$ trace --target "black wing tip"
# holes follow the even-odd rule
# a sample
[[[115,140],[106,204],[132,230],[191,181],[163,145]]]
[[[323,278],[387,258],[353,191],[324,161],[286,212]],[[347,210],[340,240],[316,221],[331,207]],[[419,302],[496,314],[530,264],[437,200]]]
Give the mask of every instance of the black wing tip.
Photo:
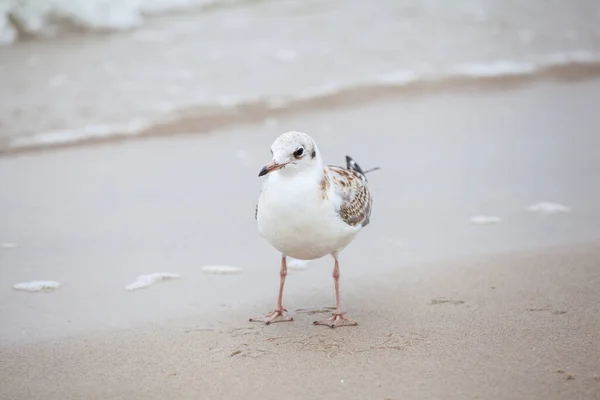
[[[382,167],[375,167],[368,170],[363,170],[356,162],[353,158],[347,155],[346,156],[346,160],[347,168],[348,170],[352,170],[357,172],[364,176],[366,176],[367,173],[382,169],[380,168]]]
[[[362,169],[354,160],[354,159],[347,155],[346,154],[346,159],[347,169],[355,171],[361,174],[361,175],[365,175],[365,174]]]

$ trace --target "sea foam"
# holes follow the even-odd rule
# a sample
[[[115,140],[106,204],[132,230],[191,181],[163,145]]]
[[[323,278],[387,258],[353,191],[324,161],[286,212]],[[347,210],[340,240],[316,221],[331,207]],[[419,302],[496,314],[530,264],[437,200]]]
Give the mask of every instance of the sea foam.
[[[469,219],[470,222],[474,224],[485,225],[493,224],[497,224],[501,222],[501,218],[494,216],[487,216],[481,215],[479,216],[475,216]]]
[[[534,212],[544,214],[567,213],[571,211],[569,207],[560,204],[549,202],[540,202],[542,203],[535,204],[528,207],[527,211]]]
[[[180,278],[180,275],[173,273],[163,272],[158,273],[154,273],[138,276],[134,282],[126,286],[124,290],[132,291],[145,288],[150,286],[157,282],[167,280],[171,280]]]
[[[48,292],[57,289],[60,285],[60,283],[55,281],[37,280],[33,280],[35,281],[24,282],[13,285],[13,289],[21,291],[36,292],[43,291]]]
[[[0,45],[12,43],[19,40],[21,36],[56,36],[63,32],[75,29],[94,31],[120,31],[132,29],[140,26],[147,17],[175,11],[182,11],[188,9],[200,9],[218,5],[241,3],[248,0],[51,0],[0,0]]]
[[[212,274],[234,274],[239,273],[243,270],[239,267],[231,266],[219,266],[213,265],[215,266],[206,266],[202,267],[202,271],[205,273]]]

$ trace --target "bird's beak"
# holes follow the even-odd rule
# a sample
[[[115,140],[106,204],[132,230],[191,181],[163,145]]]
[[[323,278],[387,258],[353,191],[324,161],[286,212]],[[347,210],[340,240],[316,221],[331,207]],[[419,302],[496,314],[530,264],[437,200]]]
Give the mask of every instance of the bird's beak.
[[[261,169],[258,176],[260,177],[265,175],[275,170],[282,168],[285,164],[278,164],[273,160],[270,162],[265,166]]]

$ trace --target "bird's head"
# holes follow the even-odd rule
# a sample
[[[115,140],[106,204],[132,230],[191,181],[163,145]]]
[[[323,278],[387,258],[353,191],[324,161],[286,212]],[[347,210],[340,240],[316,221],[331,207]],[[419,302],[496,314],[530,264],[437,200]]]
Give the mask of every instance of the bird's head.
[[[278,170],[280,174],[293,174],[318,168],[322,170],[322,164],[320,154],[315,142],[309,135],[301,132],[291,131],[283,134],[278,137],[271,146],[271,152],[273,156],[272,161],[263,167],[259,173],[259,176],[263,176]]]

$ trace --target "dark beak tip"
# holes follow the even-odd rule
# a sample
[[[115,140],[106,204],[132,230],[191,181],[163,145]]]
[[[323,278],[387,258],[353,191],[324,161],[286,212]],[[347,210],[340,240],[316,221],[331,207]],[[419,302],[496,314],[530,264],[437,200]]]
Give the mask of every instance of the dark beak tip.
[[[267,174],[268,172],[268,171],[266,166],[262,168],[259,173],[258,176],[261,177]]]

